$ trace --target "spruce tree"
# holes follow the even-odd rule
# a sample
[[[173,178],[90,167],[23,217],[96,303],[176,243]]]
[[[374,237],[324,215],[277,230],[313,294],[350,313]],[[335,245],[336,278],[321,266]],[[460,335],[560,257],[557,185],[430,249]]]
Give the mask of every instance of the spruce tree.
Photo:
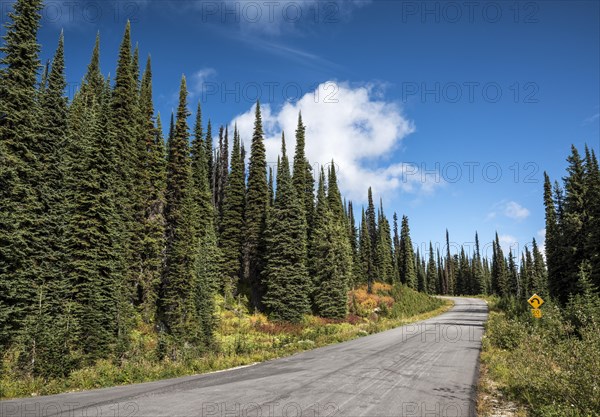
[[[377,241],[377,245],[375,249],[375,255],[379,280],[389,283],[393,283],[393,276],[392,253],[393,252],[390,227],[387,219],[384,214],[381,199],[380,202],[380,207],[378,211]]]
[[[208,120],[206,136],[204,142],[205,148],[205,153],[207,161],[207,175],[211,192],[214,193],[214,186],[215,184],[214,179],[213,148],[212,129],[212,125],[210,119]],[[214,199],[213,204],[214,206]]]
[[[115,159],[117,176],[114,181],[117,191],[117,202],[121,219],[120,235],[121,259],[118,266],[123,272],[124,277],[117,290],[119,297],[118,302],[120,333],[120,342],[125,344],[128,339],[127,335],[134,323],[132,303],[135,299],[136,285],[139,279],[138,273],[140,261],[135,249],[139,243],[143,205],[143,197],[140,191],[140,184],[145,181],[142,175],[144,167],[140,164],[140,137],[138,129],[140,117],[137,82],[135,78],[135,72],[132,66],[133,59],[131,51],[131,28],[129,20],[126,25],[120,48],[114,87],[111,97],[111,113],[116,149]]]
[[[353,278],[349,284],[350,288],[354,286],[354,282],[359,273],[359,269],[357,268],[358,262],[358,236],[352,201],[348,201],[348,235],[351,248],[352,268],[352,272]]]
[[[565,192],[563,213],[560,220],[561,224],[560,254],[564,272],[559,275],[559,285],[560,291],[557,295],[562,304],[567,302],[569,294],[577,293],[578,289],[577,283],[580,265],[585,259],[584,246],[585,242],[584,236],[584,225],[587,215],[587,206],[584,199],[586,194],[585,174],[582,160],[577,149],[572,145],[570,155],[567,159],[568,164],[567,171],[568,175],[563,179]]]
[[[264,291],[262,280],[264,265],[265,241],[265,230],[268,199],[268,187],[266,175],[266,161],[260,105],[257,101],[255,112],[255,120],[251,151],[246,198],[245,221],[245,233],[244,274],[251,291],[251,302],[254,307],[261,308]]]
[[[47,76],[47,84],[40,97],[39,110],[40,110],[39,125],[38,157],[41,181],[36,184],[37,191],[42,211],[38,233],[42,244],[39,255],[41,261],[40,268],[39,283],[45,287],[48,297],[54,304],[54,310],[60,310],[65,296],[65,287],[64,273],[66,269],[66,244],[64,232],[64,228],[67,212],[67,204],[65,192],[65,178],[63,153],[66,142],[67,120],[68,110],[67,99],[64,95],[66,84],[64,70],[64,38],[61,31],[58,47],[52,62],[51,69]]]
[[[234,131],[234,140],[231,158],[231,168],[225,192],[223,206],[223,217],[220,226],[220,235],[219,244],[223,254],[223,277],[226,294],[235,290],[241,277],[243,235],[239,232],[243,230],[244,220],[245,194],[244,167],[241,152],[239,133],[236,128]]]
[[[597,158],[593,149],[590,150],[586,144],[584,161],[585,175],[584,179],[586,192],[585,200],[588,207],[587,212],[587,222],[584,224],[586,232],[584,248],[586,258],[589,262],[591,268],[590,277],[591,284],[600,289],[600,170]]]
[[[98,52],[96,47],[82,88],[76,95],[69,110],[69,135],[66,156],[66,172],[69,207],[69,215],[66,233],[68,237],[70,303],[74,322],[70,327],[77,349],[83,352],[87,360],[91,362],[98,358],[107,357],[113,350],[114,343],[123,330],[123,319],[119,314],[118,304],[121,286],[123,281],[121,228],[115,167],[116,153],[114,132],[110,105],[111,94],[107,81],[98,96],[99,82]],[[87,83],[93,79],[97,84]]]
[[[417,278],[415,268],[414,251],[411,239],[408,221],[408,217],[403,215],[402,217],[399,247],[399,260],[398,264],[401,281],[411,288],[416,289],[418,288]]]
[[[371,238],[369,232],[368,220],[364,208],[362,212],[359,237],[359,258],[361,274],[360,281],[367,283],[368,291],[370,294],[372,290],[372,285],[375,279],[376,273],[373,261],[373,256],[371,246]]]
[[[472,261],[472,275],[471,290],[473,295],[482,294],[487,294],[487,287],[485,274],[482,263],[478,234],[476,231],[475,238],[475,248],[474,255]]]
[[[40,48],[37,38],[42,0],[17,0],[8,16],[8,21],[5,25],[4,45],[0,49],[2,56],[0,60],[0,195],[0,261],[0,326],[3,330],[0,336],[0,346],[5,345],[14,337],[33,305],[34,295],[34,284],[39,271],[36,258],[41,243],[37,235],[40,207],[36,197],[35,185],[38,180],[36,146],[36,123],[35,104],[37,77],[40,64],[38,55]]]
[[[430,241],[429,250],[429,259],[427,265],[426,277],[427,283],[427,294],[437,294],[437,281],[438,277],[437,274],[437,270],[432,243]]]
[[[194,198],[189,145],[189,129],[187,123],[188,112],[186,79],[182,76],[176,122],[170,148],[167,176],[167,184],[165,216],[167,223],[167,237],[165,270],[161,287],[160,310],[162,321],[167,330],[178,342],[195,341],[201,338],[201,327],[196,307],[197,303],[198,280],[195,274],[197,239],[193,222],[196,215],[194,208]]]
[[[352,276],[352,269],[351,248],[346,238],[343,224],[333,216],[332,212],[325,206],[324,216],[318,223],[319,227],[314,229],[313,234],[314,250],[318,255],[313,262],[313,267],[315,271],[314,280],[314,300],[316,313],[322,317],[342,319],[347,315],[347,294],[348,286]]]
[[[505,260],[501,246],[500,246],[498,234],[496,233],[493,245],[492,272],[491,272],[492,292],[501,296],[505,296],[509,294],[509,287],[506,267]]]
[[[293,166],[293,182],[295,187],[302,202],[307,224],[309,235],[311,230],[314,210],[314,181],[311,166],[305,155],[305,127],[303,123],[301,114],[298,115],[298,123],[296,131],[296,145]]]
[[[270,211],[267,233],[267,250],[265,274],[266,292],[264,299],[264,303],[273,318],[283,320],[297,322],[301,320],[302,316],[310,311],[309,293],[310,289],[310,284],[306,266],[306,223],[302,208],[302,203],[294,186],[291,179],[285,145],[285,139],[282,134],[282,154],[281,163],[277,173],[277,192],[274,206]]]

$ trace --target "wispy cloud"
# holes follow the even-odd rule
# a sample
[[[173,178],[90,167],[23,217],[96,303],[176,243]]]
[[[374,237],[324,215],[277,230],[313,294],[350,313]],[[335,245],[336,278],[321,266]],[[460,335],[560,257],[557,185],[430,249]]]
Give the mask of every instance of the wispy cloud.
[[[492,220],[497,218],[498,214],[501,214],[508,218],[519,221],[523,220],[530,215],[530,211],[517,202],[513,201],[508,201],[504,200],[494,204],[492,211],[489,212],[486,217],[486,220]]]
[[[517,220],[521,220],[526,218],[530,215],[530,211],[526,208],[522,206],[518,203],[514,201],[509,201],[504,208],[504,215],[509,218]]]
[[[600,113],[595,113],[595,114],[585,119],[583,123],[585,124],[589,124],[593,123],[598,120],[599,120],[600,116]]]
[[[326,82],[320,85],[316,91],[307,93],[295,103],[288,102],[278,111],[268,105],[261,107],[268,161],[275,162],[281,145],[281,132],[285,131],[288,150],[291,154],[295,146],[295,133],[299,111],[301,111],[306,127],[306,152],[312,166],[318,170],[322,166],[328,166],[333,158],[336,165],[340,187],[346,197],[361,202],[365,200],[367,187],[371,186],[375,195],[380,196],[393,192],[404,192],[419,197],[433,193],[435,189],[443,185],[443,180],[438,176],[424,173],[416,166],[398,161],[390,162],[389,157],[407,135],[415,131],[415,124],[406,118],[398,104],[375,97],[373,93],[374,88],[370,85],[352,86],[347,83]],[[254,110],[250,109],[245,113],[238,116],[231,123],[237,123],[243,139],[248,141],[252,134],[254,119]]]
[[[204,91],[206,81],[216,76],[218,72],[213,68],[207,67],[199,70],[192,74],[188,83],[188,87],[190,98],[194,98],[200,94]]]

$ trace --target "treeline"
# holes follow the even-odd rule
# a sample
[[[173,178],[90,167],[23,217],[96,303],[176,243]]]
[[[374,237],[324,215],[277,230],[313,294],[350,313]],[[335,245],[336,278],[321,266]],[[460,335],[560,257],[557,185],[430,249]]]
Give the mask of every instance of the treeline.
[[[309,312],[328,318],[344,318],[348,311],[348,291],[351,287],[376,281],[403,282],[416,289],[414,259],[407,218],[403,217],[401,234],[392,243],[390,225],[380,206],[376,213],[370,189],[368,206],[357,229],[352,203],[341,200],[334,164],[314,174],[305,155],[305,127],[299,115],[293,160],[289,159],[283,135],[281,154],[276,170],[267,169],[260,106],[257,102],[249,162],[237,128],[233,129],[231,147],[229,127],[220,127],[216,145],[210,120],[205,127],[199,105],[190,128],[186,81],[182,76],[177,112],[171,116],[165,140],[160,115],[155,115],[152,91],[152,65],[149,57],[141,72],[138,48],[133,49],[129,22],[122,38],[114,80],[103,75],[100,68],[100,37],[96,41],[85,76],[71,101],[65,95],[64,37],[61,33],[53,60],[41,66],[37,38],[42,0],[17,0],[9,17],[0,60],[0,346],[25,373],[47,377],[62,376],[105,357],[124,362],[134,354],[131,335],[149,326],[157,336],[157,357],[175,360],[212,349],[215,324],[215,293],[221,293],[227,299],[246,296],[251,306],[279,320],[298,321]]]
[[[510,251],[506,256],[500,244],[497,232],[492,243],[492,259],[482,256],[478,234],[475,232],[475,244],[472,254],[462,245],[457,254],[451,254],[450,249],[452,245],[449,239],[448,231],[446,231],[446,243],[441,254],[439,248],[434,249],[433,244],[429,243],[428,255],[419,253],[417,248],[415,268],[416,272],[417,290],[431,294],[450,295],[490,295],[528,297],[534,293],[547,294],[547,272],[544,257],[535,239],[532,239],[531,247],[525,246],[523,253],[518,257]]]

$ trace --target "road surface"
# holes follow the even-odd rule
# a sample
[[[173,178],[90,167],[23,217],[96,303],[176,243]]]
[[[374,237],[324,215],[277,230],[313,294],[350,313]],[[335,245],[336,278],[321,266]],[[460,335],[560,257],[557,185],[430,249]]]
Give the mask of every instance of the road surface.
[[[475,416],[475,390],[478,374],[478,361],[484,322],[487,316],[487,304],[479,299],[453,298],[455,305],[450,311],[431,319],[350,341],[313,350],[247,367],[215,373],[83,392],[14,400],[0,402],[0,417],[67,416],[102,416],[135,417],[166,416],[264,417],[305,416],[317,417],[338,416],[413,416],[426,417]]]

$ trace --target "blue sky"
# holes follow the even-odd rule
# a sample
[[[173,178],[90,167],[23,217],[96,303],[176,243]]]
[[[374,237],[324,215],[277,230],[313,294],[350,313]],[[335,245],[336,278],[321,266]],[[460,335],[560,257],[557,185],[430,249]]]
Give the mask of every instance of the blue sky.
[[[191,107],[201,100],[205,117],[210,117],[214,125],[237,123],[249,148],[253,101],[258,97],[265,106],[268,158],[274,161],[282,128],[291,142],[298,110],[302,110],[308,130],[308,154],[313,164],[327,164],[332,158],[336,159],[342,190],[360,208],[370,184],[383,199],[385,212],[390,218],[393,211],[409,216],[414,245],[423,246],[430,240],[442,242],[447,227],[455,244],[472,245],[474,232],[478,229],[482,243],[490,242],[497,230],[505,247],[523,248],[534,236],[543,242],[542,173],[545,169],[554,180],[563,176],[571,142],[582,149],[586,142],[599,153],[600,10],[598,1],[469,2],[357,1],[256,1],[108,1],[47,2],[40,38],[44,60],[52,56],[61,27],[65,32],[68,81],[74,89],[86,69],[97,30],[101,33],[102,72],[114,74],[118,47],[126,20],[131,18],[134,42],[139,42],[142,57],[152,54],[156,108],[166,122],[175,104],[181,74],[186,74],[191,92]],[[11,2],[1,2],[3,22]]]

